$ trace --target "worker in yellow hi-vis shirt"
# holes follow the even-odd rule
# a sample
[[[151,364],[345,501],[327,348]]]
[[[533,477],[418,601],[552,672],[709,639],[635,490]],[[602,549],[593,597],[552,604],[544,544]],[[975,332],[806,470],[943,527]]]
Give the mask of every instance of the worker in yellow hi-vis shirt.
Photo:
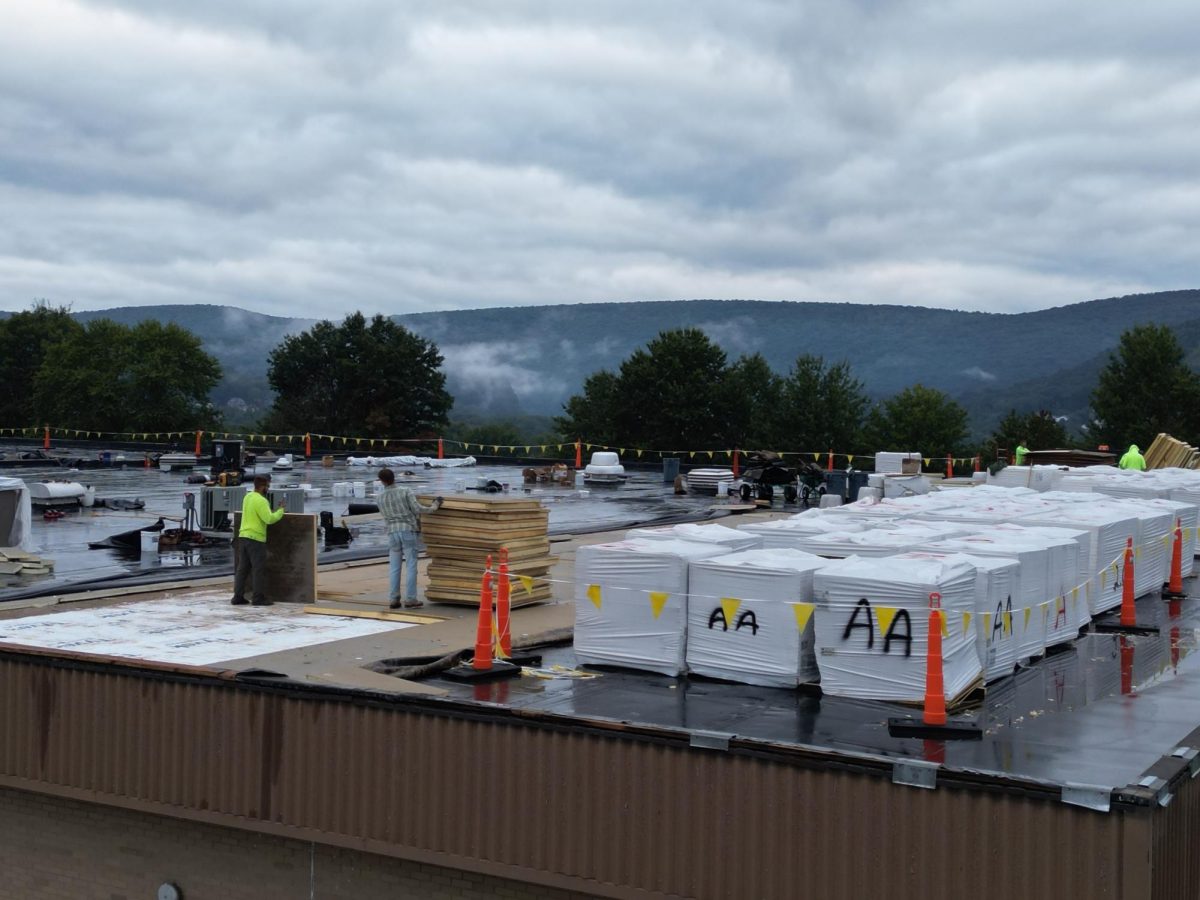
[[[1119,468],[1124,469],[1142,471],[1146,470],[1146,463],[1144,458],[1140,453],[1138,445],[1132,444],[1129,449],[1121,458],[1119,462]]]
[[[254,478],[254,488],[246,494],[243,504],[241,521],[238,535],[239,547],[239,558],[234,585],[233,605],[243,605],[248,602],[244,595],[247,578],[252,578],[253,594],[252,605],[259,606],[271,605],[272,601],[266,598],[267,528],[281,519],[286,511],[282,502],[277,510],[272,511],[266,494],[270,483],[268,477],[259,475]]]

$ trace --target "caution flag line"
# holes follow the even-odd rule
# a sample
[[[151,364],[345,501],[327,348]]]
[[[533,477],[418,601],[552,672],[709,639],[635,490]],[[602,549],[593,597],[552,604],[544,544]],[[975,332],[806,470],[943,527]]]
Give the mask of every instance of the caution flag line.
[[[1078,602],[1080,591],[1084,591],[1086,600],[1086,589],[1099,580],[1102,590],[1106,589],[1106,575],[1111,571],[1115,580],[1120,574],[1120,566],[1124,556],[1123,552],[1089,579],[1065,590],[1062,594],[1025,608],[1024,627],[1028,627],[1033,608],[1042,610],[1044,619],[1048,615],[1051,604],[1065,604],[1069,598],[1073,606]],[[508,572],[510,580],[518,582],[527,594],[532,594],[535,583],[558,584],[574,587],[584,583],[575,580],[538,576],[521,575]],[[657,619],[670,595],[663,592],[644,589],[621,587],[621,591],[646,594],[652,605],[652,611]],[[602,585],[589,583],[585,591],[586,596],[600,609],[602,601]],[[734,598],[688,592],[688,596],[723,603]],[[977,614],[973,611],[963,611],[962,616],[962,633],[967,633],[970,623]],[[1011,616],[1016,613],[1005,613],[1006,630],[1012,634]],[[736,598],[736,602],[761,601],[766,598],[744,597]],[[947,616],[942,616],[942,631],[948,636]],[[495,578],[499,576],[499,569],[486,569],[481,574],[490,573]],[[980,613],[989,624],[993,613]],[[1173,531],[1166,541],[1157,541],[1167,546],[1173,537]],[[792,606],[817,606],[796,601]],[[895,609],[888,607],[876,607],[888,611],[894,616]],[[1135,556],[1140,555],[1143,544],[1135,548]],[[1200,541],[1200,528],[1184,530],[1193,530]]]

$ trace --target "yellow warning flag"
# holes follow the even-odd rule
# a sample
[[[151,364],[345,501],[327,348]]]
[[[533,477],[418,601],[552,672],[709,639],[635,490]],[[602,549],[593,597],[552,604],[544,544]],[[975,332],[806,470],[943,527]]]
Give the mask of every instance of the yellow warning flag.
[[[713,450],[708,450],[707,452],[709,459],[713,458],[714,454]]]
[[[929,466],[931,462],[931,458],[924,458],[923,461],[925,466],[927,467]]]
[[[890,628],[898,611],[898,608],[881,606],[875,606],[877,614],[880,632],[886,635]]]
[[[949,634],[947,617],[945,611],[940,611],[938,617],[940,628],[943,638],[949,638]]]
[[[590,451],[593,448],[593,444],[590,444],[590,443],[585,445],[586,449]]]
[[[969,633],[969,628],[972,616],[972,612],[962,612],[962,631],[964,635]]]
[[[643,454],[643,450],[639,448],[636,452],[638,457],[640,458]]]
[[[557,447],[558,450],[561,451],[563,447],[563,444],[558,444]]]
[[[547,445],[539,445],[539,450],[541,453],[545,453]]]
[[[1142,554],[1142,546],[1140,545],[1135,548],[1134,553],[1135,557],[1140,557]]]
[[[983,621],[983,629],[986,641],[991,642],[992,628],[991,624],[992,620],[992,613],[989,612],[981,613]]]
[[[528,456],[530,454],[532,447],[530,446],[526,446],[525,449],[525,454]]]
[[[597,584],[588,585],[586,592],[588,597],[598,610],[601,608],[601,586]]]
[[[532,576],[524,575],[518,575],[517,577],[528,595],[532,595],[533,591],[534,579]],[[599,605],[598,601],[592,601],[597,603],[597,607]]]
[[[854,455],[847,455],[847,464],[848,466],[852,464],[854,457]]]
[[[815,604],[811,603],[794,603],[792,604],[797,625],[799,631],[803,633],[815,610]]]
[[[665,592],[650,592],[649,597],[653,616],[655,619],[659,618],[670,595]]]
[[[626,452],[624,448],[619,448],[618,451],[619,455],[623,456]]]
[[[814,461],[818,461],[820,456],[820,454],[816,452],[815,451],[812,455]]]
[[[1024,629],[1028,631],[1032,611],[1032,607],[1026,607],[1024,610]]]
[[[1164,548],[1168,548],[1170,545],[1172,539],[1170,535],[1163,536],[1162,543]]]
[[[725,597],[720,599],[721,606],[725,619],[727,625],[732,626],[734,622],[741,600],[736,598]]]
[[[690,457],[694,458],[696,454],[696,451],[690,451]]]
[[[1013,633],[1012,614],[1010,610],[1003,613],[1003,624],[1002,633],[1011,636]],[[1026,618],[1026,623],[1028,620],[1028,615]]]
[[[500,449],[498,445],[493,445],[492,448],[493,454],[499,453],[499,449]]]
[[[1107,569],[1100,572],[1100,582],[1102,591],[1106,589],[1107,573]]]

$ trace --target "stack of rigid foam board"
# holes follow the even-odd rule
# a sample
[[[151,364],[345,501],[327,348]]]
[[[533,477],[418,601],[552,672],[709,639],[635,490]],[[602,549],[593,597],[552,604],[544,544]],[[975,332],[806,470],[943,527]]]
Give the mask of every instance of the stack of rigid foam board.
[[[470,497],[446,497],[440,510],[422,515],[422,538],[430,557],[426,598],[436,602],[469,605],[478,605],[482,578],[488,555],[492,556],[494,568],[498,567],[500,548],[508,549],[508,570],[511,574],[511,604],[515,607],[550,599],[552,586],[543,579],[553,563],[548,537],[548,512],[537,500],[503,498],[490,496]],[[527,590],[517,576],[534,577],[533,588]]]
[[[1148,469],[1155,469],[1173,467],[1192,469],[1200,467],[1200,452],[1196,447],[1184,443],[1164,433],[1159,433],[1145,453],[1146,464]]]
[[[48,575],[54,570],[54,560],[44,559],[31,554],[12,548],[0,548],[0,574],[24,576]]]

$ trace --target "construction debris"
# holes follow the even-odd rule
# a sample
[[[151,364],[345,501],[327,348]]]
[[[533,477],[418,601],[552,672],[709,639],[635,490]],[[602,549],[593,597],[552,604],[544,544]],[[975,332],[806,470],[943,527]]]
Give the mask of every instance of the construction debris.
[[[548,525],[549,513],[537,500],[481,497],[446,497],[440,509],[422,517],[422,537],[430,557],[428,572],[429,586],[425,595],[432,601],[464,605],[478,605],[482,576],[490,555],[494,569],[498,569],[500,549],[506,549],[511,583],[511,606],[516,607],[550,599],[552,587],[545,579],[554,560],[549,551]]]
[[[55,565],[53,559],[39,557],[33,554],[11,548],[0,548],[0,574],[27,577],[52,574]]]

